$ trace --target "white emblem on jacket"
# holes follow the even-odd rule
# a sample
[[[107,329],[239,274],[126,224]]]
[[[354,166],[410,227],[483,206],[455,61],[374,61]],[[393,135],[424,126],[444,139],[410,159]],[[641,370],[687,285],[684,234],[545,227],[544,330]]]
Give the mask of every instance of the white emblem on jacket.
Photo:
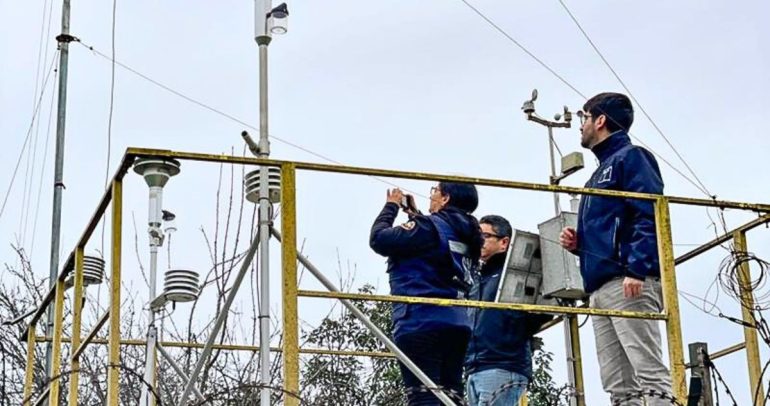
[[[608,168],[603,169],[597,182],[599,184],[603,183],[608,182],[611,180],[612,174],[612,166],[606,167]]]

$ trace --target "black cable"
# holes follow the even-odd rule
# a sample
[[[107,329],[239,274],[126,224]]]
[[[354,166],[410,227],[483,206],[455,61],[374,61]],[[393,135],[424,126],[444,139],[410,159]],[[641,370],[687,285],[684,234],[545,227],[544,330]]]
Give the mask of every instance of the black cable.
[[[626,393],[625,396],[619,399],[615,399],[612,404],[614,406],[620,406],[628,404],[632,400],[637,399],[644,400],[644,398],[655,398],[669,401],[671,405],[680,406],[684,406],[681,402],[680,403],[672,393],[663,392],[652,389],[640,390]]]
[[[547,70],[564,84],[584,99],[588,98],[579,90],[575,87],[548,65],[530,51],[484,14],[466,0],[460,0],[462,2],[501,34],[514,44],[521,50],[533,59],[544,68]]]
[[[52,61],[52,63],[44,82],[43,87],[37,100],[29,128],[16,164],[7,190],[6,195],[0,208],[0,217],[1,219],[17,175],[18,169],[30,138],[35,121],[37,117],[43,96],[47,87],[50,76],[53,71],[54,64],[58,61],[58,51],[56,56]]]
[[[760,311],[770,309],[770,291],[762,291],[767,285],[767,274],[770,269],[770,263],[758,257],[752,252],[738,250],[733,246],[729,255],[722,260],[719,269],[719,281],[722,288],[732,297],[738,301],[742,308],[752,311],[758,310]],[[751,272],[747,271],[745,275],[748,279],[744,285],[741,281],[740,273],[742,273],[744,267],[748,270],[752,263],[756,264],[759,268],[758,276],[752,279]],[[744,292],[750,292],[751,294],[744,298]]]
[[[706,195],[711,196],[710,192],[678,151],[652,118],[633,94],[629,88],[616,71],[611,65],[586,32],[573,14],[566,5],[563,0],[559,0],[559,2],[594,50],[631,98],[636,104],[645,116],[688,170],[699,184]]]
[[[752,395],[752,400],[756,399],[759,395],[760,390],[763,386],[762,379],[764,376],[767,370],[770,365],[770,361],[768,361],[763,368],[759,377],[757,381],[757,383],[753,396]],[[766,405],[766,401],[762,403]],[[770,391],[768,391],[768,394],[770,394]],[[767,399],[766,397],[765,400]]]
[[[91,51],[95,54],[111,62],[133,74],[153,84],[158,87],[187,101],[255,131],[259,131],[258,128],[250,124],[231,115],[199,101],[147,76],[116,60],[112,60],[107,56],[93,47],[82,42],[79,38],[75,38],[75,41]],[[343,166],[346,166],[340,162],[313,151],[300,145],[271,134],[270,137],[279,142],[331,163]],[[400,186],[383,178],[369,175],[372,178],[382,183],[395,187],[400,187]],[[428,199],[428,196],[402,187],[403,190],[420,197]]]
[[[50,137],[50,132],[53,113],[53,105],[55,97],[55,92],[51,92],[51,106],[49,110],[49,118],[46,133],[46,139],[43,157],[43,162],[40,173],[40,178],[36,202],[35,214],[29,252],[34,252],[36,229],[41,198],[42,182],[45,172],[47,157],[48,146]],[[52,25],[53,1],[49,1],[48,18],[46,33],[42,38],[50,38],[50,34]],[[45,48],[43,53],[44,57],[44,64],[47,64],[47,59],[50,41],[45,41]],[[55,88],[57,81],[54,81],[53,87]],[[36,131],[39,131],[39,125]],[[54,58],[57,56],[54,53]],[[44,11],[44,16],[46,15]]]
[[[556,142],[554,138],[551,138],[551,142],[552,141],[555,148],[560,156],[561,157],[563,158],[564,156],[561,150]]]
[[[105,169],[104,186],[106,187],[109,180],[110,168],[111,151],[112,131],[112,127],[114,107],[115,81],[115,58],[116,50],[115,43],[116,21],[116,8],[117,0],[113,0],[112,11],[111,36],[111,68],[110,91],[110,97],[108,118],[106,156]],[[106,222],[102,220],[101,235],[101,251],[104,252],[105,238],[105,232]]]
[[[38,125],[35,126],[35,134],[32,148],[27,151],[27,161],[26,165],[24,186],[22,195],[21,210],[21,214],[19,217],[19,229],[18,233],[21,247],[25,247],[25,241],[28,227],[29,211],[31,205],[34,176],[34,170],[37,152],[37,142],[39,138],[40,125],[38,120]],[[48,0],[44,0],[39,40],[35,81],[35,87],[32,95],[33,99],[37,96],[40,83],[41,67],[47,64],[47,60],[48,42],[43,40],[48,36],[44,36],[48,2]],[[46,50],[43,54],[43,48],[44,41]],[[30,165],[32,165],[32,173],[30,176]],[[48,28],[50,33],[50,17]],[[33,111],[35,107],[33,103]]]
[[[460,0],[486,22],[515,45],[568,87],[585,100],[589,99],[586,96],[549,66],[520,43],[488,17],[466,0]],[[657,153],[648,145],[629,131],[627,131],[627,134],[648,150],[677,173],[703,193],[710,197],[714,197],[696,183],[685,174],[674,166],[661,155]],[[611,116],[607,115],[608,119],[618,124]]]
[[[712,370],[716,375],[717,381],[721,383],[724,387],[725,393],[729,396],[733,403],[733,406],[738,406],[738,404],[724,379],[714,363],[710,359],[706,360],[706,361]]]

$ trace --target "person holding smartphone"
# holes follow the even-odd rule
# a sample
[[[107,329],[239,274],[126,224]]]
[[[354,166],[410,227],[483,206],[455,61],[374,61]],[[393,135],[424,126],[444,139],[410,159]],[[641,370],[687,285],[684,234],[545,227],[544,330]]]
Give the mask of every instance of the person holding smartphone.
[[[483,241],[478,222],[472,213],[478,207],[478,193],[473,184],[441,182],[431,188],[429,214],[425,216],[417,211],[412,198],[398,189],[388,190],[385,205],[373,224],[370,235],[370,246],[375,252],[388,258],[390,293],[394,295],[460,299],[466,298],[472,279],[472,271],[479,259]],[[470,334],[470,324],[466,308],[418,304],[393,303],[393,340],[405,354],[436,384],[443,390],[451,391],[454,399],[463,397],[462,371],[465,354]],[[400,365],[409,405],[440,405],[439,399],[414,376],[404,365]],[[409,222],[393,226],[402,204],[409,215]]]

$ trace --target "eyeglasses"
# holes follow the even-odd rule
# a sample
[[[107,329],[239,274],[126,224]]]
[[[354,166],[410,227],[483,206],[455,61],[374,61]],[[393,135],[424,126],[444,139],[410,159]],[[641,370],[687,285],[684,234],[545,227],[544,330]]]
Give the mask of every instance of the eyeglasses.
[[[499,239],[504,238],[501,236],[496,234],[484,232],[482,232],[481,235],[484,239],[494,238]]]
[[[430,194],[432,195],[436,193],[441,194],[441,192],[437,185],[430,188]]]
[[[576,114],[579,118],[581,123],[581,126],[584,125],[587,120],[593,116],[589,113],[588,113],[581,110],[579,111],[577,111]]]

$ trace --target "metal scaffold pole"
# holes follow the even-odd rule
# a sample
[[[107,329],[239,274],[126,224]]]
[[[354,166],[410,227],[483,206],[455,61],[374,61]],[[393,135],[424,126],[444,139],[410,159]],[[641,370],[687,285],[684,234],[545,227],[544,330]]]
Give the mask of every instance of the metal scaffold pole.
[[[55,153],[53,201],[49,273],[49,286],[51,290],[55,285],[58,274],[61,227],[62,197],[64,188],[63,177],[65,134],[67,90],[69,51],[69,44],[73,39],[69,32],[70,24],[70,0],[64,0],[62,8],[62,25],[61,34],[56,37],[59,44],[60,57],[59,62],[59,80],[57,110],[57,120]],[[46,357],[45,364],[47,377],[51,377],[58,372],[51,370],[52,364],[52,342],[47,342],[46,347]],[[49,307],[47,315],[47,323],[45,327],[45,335],[51,335],[54,322],[53,308]]]
[[[271,380],[270,373],[270,300],[269,245],[271,217],[271,203],[269,199],[269,178],[267,166],[260,166],[259,205],[258,213],[260,261],[259,270],[260,301],[259,306],[260,362],[260,406],[270,406],[270,392],[269,388]],[[267,29],[267,16],[271,9],[270,0],[255,0],[255,39],[258,45],[259,55],[259,131],[258,158],[269,158],[270,152],[268,125],[268,46],[272,40]]]

